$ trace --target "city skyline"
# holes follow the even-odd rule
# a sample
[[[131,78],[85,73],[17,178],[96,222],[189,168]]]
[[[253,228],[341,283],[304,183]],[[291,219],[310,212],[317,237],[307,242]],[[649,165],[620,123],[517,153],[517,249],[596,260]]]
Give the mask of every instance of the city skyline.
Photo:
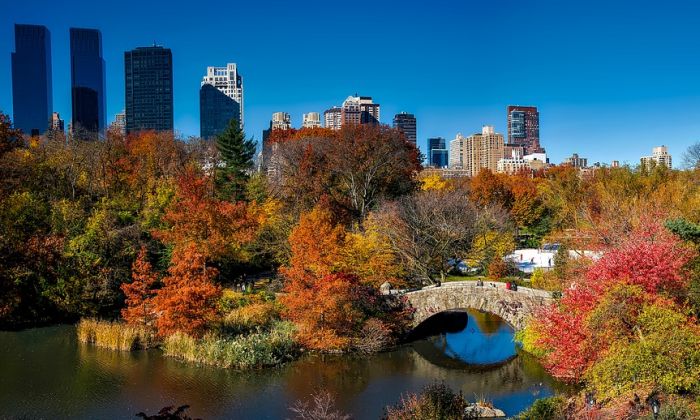
[[[524,6],[434,4],[428,9],[407,8],[388,21],[390,5],[377,5],[376,18],[366,18],[357,10],[342,18],[319,8],[317,27],[305,26],[303,8],[298,5],[282,5],[268,18],[270,30],[245,36],[259,23],[260,5],[241,3],[241,21],[252,18],[235,30],[217,25],[223,18],[195,9],[154,22],[146,16],[130,15],[130,25],[118,24],[137,3],[126,1],[122,7],[108,9],[85,2],[70,2],[53,16],[45,16],[41,2],[13,6],[0,20],[0,66],[8,70],[0,72],[0,109],[12,116],[11,80],[9,58],[13,48],[13,23],[45,25],[51,33],[54,109],[67,121],[71,121],[68,27],[96,28],[102,33],[107,76],[107,125],[124,107],[123,52],[155,41],[173,51],[175,129],[185,136],[199,134],[199,85],[202,69],[216,63],[237,62],[246,78],[246,133],[259,141],[273,111],[289,112],[294,127],[302,126],[302,113],[322,112],[354,92],[370,95],[382,106],[382,123],[391,125],[391,116],[403,110],[414,114],[418,121],[418,145],[425,155],[428,137],[454,138],[456,132],[474,133],[483,125],[494,125],[497,132],[507,133],[505,110],[508,105],[537,105],[541,118],[541,143],[555,163],[576,152],[594,162],[615,160],[634,164],[653,147],[664,143],[672,154],[680,156],[688,145],[700,138],[700,123],[691,111],[700,101],[700,89],[693,79],[698,67],[692,34],[699,5],[688,2],[674,2],[677,7],[659,11],[642,4],[632,9],[595,2],[569,9],[571,18],[564,19],[563,10],[554,2],[537,5],[531,14],[534,33],[527,34],[532,51],[517,51],[508,41],[518,40],[519,32],[508,25],[515,23]],[[353,59],[323,48],[329,41],[318,35],[321,31],[343,32],[348,19],[358,19],[356,30],[379,29],[377,48],[360,50]],[[505,29],[499,34],[485,32],[471,40],[450,27],[450,21],[470,15],[488,17],[473,23],[480,27],[496,23]],[[301,39],[313,39],[323,54],[313,55],[292,51],[283,56],[263,52],[278,42],[280,33],[289,34],[284,43],[293,47]],[[474,68],[459,70],[460,65],[485,55],[498,57],[497,65],[485,71]],[[428,25],[435,31],[419,35],[401,27],[407,23]],[[179,25],[212,20],[195,31],[177,31]],[[395,36],[407,40],[407,46],[386,47]],[[553,31],[561,31],[561,40],[546,36]],[[584,29],[592,24],[599,28],[594,35]],[[377,68],[371,73],[361,71],[368,64]],[[647,27],[650,18],[656,23],[652,31]],[[159,9],[157,4],[147,6],[145,11]],[[452,9],[447,18],[444,9]]]

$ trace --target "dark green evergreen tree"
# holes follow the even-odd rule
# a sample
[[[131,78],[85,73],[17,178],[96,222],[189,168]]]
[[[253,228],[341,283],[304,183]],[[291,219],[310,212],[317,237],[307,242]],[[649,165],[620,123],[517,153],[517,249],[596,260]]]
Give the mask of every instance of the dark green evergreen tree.
[[[245,187],[248,176],[248,171],[252,168],[254,155],[256,150],[256,142],[252,139],[246,139],[245,134],[241,128],[239,122],[235,119],[231,119],[227,127],[216,139],[216,144],[222,163],[216,167],[216,188],[217,194],[220,198],[228,200],[241,200],[245,198]]]

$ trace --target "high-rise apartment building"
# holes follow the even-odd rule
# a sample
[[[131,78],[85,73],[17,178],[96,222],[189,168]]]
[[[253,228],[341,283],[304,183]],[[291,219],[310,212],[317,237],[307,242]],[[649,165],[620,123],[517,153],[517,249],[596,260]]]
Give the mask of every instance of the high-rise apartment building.
[[[443,168],[447,167],[449,162],[448,159],[449,155],[445,139],[441,137],[437,137],[433,138],[428,138],[428,165],[432,167],[439,168]]]
[[[227,63],[226,67],[207,67],[207,73],[203,78],[201,84],[202,89],[206,85],[212,85],[234,102],[238,108],[236,113],[242,129],[244,126],[244,96],[242,78],[238,70],[236,63]],[[226,123],[232,118],[231,113],[222,111],[223,115],[214,119],[223,120],[228,116]],[[234,106],[233,104],[224,105],[227,110]],[[223,103],[223,100],[218,101]]]
[[[173,130],[173,71],[171,50],[160,46],[140,47],[133,50],[125,52],[125,95],[126,127],[127,133],[143,130],[149,130],[164,131]]]
[[[495,132],[493,126],[483,126],[481,133],[474,134],[468,137],[464,137],[459,133],[455,139],[450,142],[449,159],[449,167],[452,169],[459,169],[464,170],[466,176],[476,176],[482,169],[487,168],[496,173],[498,166],[498,161],[502,159],[504,154],[504,140],[503,135]]]
[[[316,128],[321,127],[320,113],[316,112],[312,112],[303,114],[303,118],[302,127],[305,128]]]
[[[60,114],[57,112],[53,112],[50,127],[51,131],[56,132],[64,133],[65,131],[65,125],[64,120],[60,118]]]
[[[571,156],[566,158],[562,161],[562,165],[566,165],[571,166],[575,168],[586,168],[588,167],[588,163],[587,158],[583,158],[581,157],[576,153],[575,153]]]
[[[324,127],[330,129],[335,130],[339,130],[342,125],[342,108],[335,106],[324,112]]]
[[[15,24],[15,51],[11,55],[13,104],[13,119],[14,127],[20,129],[25,135],[40,135],[47,131],[51,121],[53,108],[52,89],[51,43],[49,30],[44,26]]]
[[[654,147],[652,150],[652,155],[643,157],[640,160],[641,165],[649,169],[654,166],[663,165],[670,169],[672,168],[672,156],[668,152],[668,148],[663,145],[662,146]]]
[[[122,112],[115,114],[115,120],[110,124],[110,128],[118,133],[122,135],[126,135],[126,114],[124,110]]]
[[[70,28],[71,91],[72,105],[72,112],[71,125],[74,132],[84,134],[86,138],[96,139],[98,134],[104,131],[105,125],[105,64],[102,54],[102,40],[100,31],[93,29]]]
[[[417,141],[417,128],[415,115],[404,112],[395,115],[393,121],[393,127],[399,130],[404,134],[408,141],[415,145],[416,145]]]
[[[540,153],[544,153],[544,149],[540,146],[539,123],[539,113],[536,107],[530,106],[507,106],[507,119],[508,145],[512,147],[518,145],[523,147],[525,154]]]
[[[341,125],[378,124],[380,117],[380,105],[373,103],[372,97],[349,96],[343,103],[342,108]]]
[[[274,112],[270,124],[270,128],[273,130],[286,130],[291,129],[291,118],[289,114],[285,112]]]

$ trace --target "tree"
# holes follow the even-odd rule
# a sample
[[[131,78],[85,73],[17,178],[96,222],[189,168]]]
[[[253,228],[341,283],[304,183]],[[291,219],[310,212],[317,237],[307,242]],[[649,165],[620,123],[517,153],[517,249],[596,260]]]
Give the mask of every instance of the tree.
[[[216,184],[218,195],[222,198],[228,200],[241,200],[245,198],[245,183],[248,178],[247,172],[252,166],[252,162],[256,149],[256,142],[252,139],[246,139],[243,131],[238,120],[232,118],[226,128],[216,139],[216,145],[219,152],[222,163],[216,166]]]
[[[201,337],[208,325],[215,320],[218,314],[216,304],[221,294],[221,289],[212,283],[217,274],[217,270],[206,266],[204,255],[198,252],[194,245],[190,245],[182,249],[176,249],[173,254],[172,263],[168,270],[168,275],[163,278],[163,287],[159,289],[154,300],[155,311],[158,316],[155,323],[159,335],[166,336],[177,332],[181,332],[197,337]]]
[[[146,248],[143,245],[132,267],[132,283],[122,283],[121,288],[126,297],[126,307],[121,310],[122,318],[129,324],[148,326],[152,326],[155,318],[155,312],[153,306],[153,299],[156,294],[155,286],[158,281],[158,277],[148,259]]]
[[[700,142],[696,142],[688,147],[688,148],[683,156],[683,166],[688,169],[700,169]]]
[[[388,127],[364,125],[349,125],[337,130],[284,131],[290,137],[285,140],[278,140],[273,154],[271,171],[277,175],[270,179],[272,189],[290,207],[298,212],[310,210],[326,195],[332,200],[331,207],[339,213],[345,213],[358,223],[384,199],[393,199],[416,189],[415,174],[420,168],[419,153],[415,146],[407,142],[399,131]]]
[[[12,127],[12,123],[9,116],[0,111],[0,157],[9,151],[21,145],[21,131]]]
[[[510,210],[513,204],[513,194],[507,180],[507,176],[500,174],[495,174],[488,169],[483,169],[471,180],[469,197],[475,203],[482,206],[497,205],[501,206],[503,209]]]
[[[391,245],[393,250],[413,276],[431,283],[442,281],[450,268],[449,259],[462,259],[467,256],[475,235],[483,227],[488,229],[490,225],[498,225],[502,223],[487,210],[479,210],[465,197],[457,193],[429,190],[406,196],[394,202],[386,204],[376,215],[379,231]]]

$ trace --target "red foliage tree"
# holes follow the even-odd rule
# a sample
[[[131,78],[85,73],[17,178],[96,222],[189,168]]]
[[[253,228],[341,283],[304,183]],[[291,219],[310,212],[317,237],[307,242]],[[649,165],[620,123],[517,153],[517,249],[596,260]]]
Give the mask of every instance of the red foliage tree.
[[[126,307],[121,310],[122,317],[127,323],[137,325],[151,326],[155,318],[155,313],[153,305],[153,298],[156,294],[155,286],[158,280],[158,276],[153,270],[148,258],[146,248],[142,247],[135,261],[132,266],[132,283],[122,283],[121,288],[126,297]]]
[[[191,244],[183,249],[176,249],[173,254],[172,263],[168,270],[168,275],[163,279],[164,287],[159,290],[154,300],[156,312],[159,316],[155,322],[159,335],[164,336],[177,332],[182,332],[197,337],[201,336],[210,322],[214,321],[217,315],[216,302],[221,293],[220,288],[213,284],[212,280],[217,274],[217,270],[206,266],[204,256],[196,250],[195,246]]]

